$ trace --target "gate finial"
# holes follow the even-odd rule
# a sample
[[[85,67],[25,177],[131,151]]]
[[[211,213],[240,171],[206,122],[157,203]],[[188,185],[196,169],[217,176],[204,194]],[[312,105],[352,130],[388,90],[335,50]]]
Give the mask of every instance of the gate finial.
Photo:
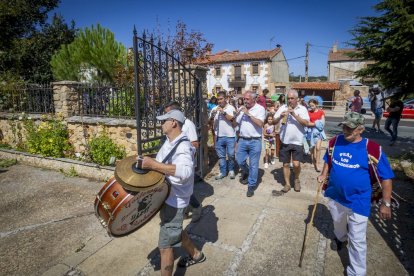
[[[134,23],[133,34],[135,36],[137,36],[137,32],[135,24]]]

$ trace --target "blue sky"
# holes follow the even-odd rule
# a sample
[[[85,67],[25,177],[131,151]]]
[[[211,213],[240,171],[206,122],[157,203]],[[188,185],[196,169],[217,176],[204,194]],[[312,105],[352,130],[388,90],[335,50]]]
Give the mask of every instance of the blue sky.
[[[368,0],[349,0],[345,1],[325,0],[265,0],[247,1],[243,0],[235,1],[217,0],[199,1],[163,0],[149,0],[145,1],[131,0],[61,0],[59,7],[53,11],[62,15],[68,24],[73,19],[77,28],[89,27],[98,23],[112,31],[115,35],[116,40],[128,47],[132,46],[132,33],[134,24],[139,33],[145,30],[154,31],[157,27],[157,21],[163,33],[167,34],[169,28],[174,35],[176,20],[181,20],[186,23],[188,28],[202,32],[207,40],[214,44],[213,53],[223,50],[238,50],[245,52],[274,48],[276,44],[280,44],[287,60],[305,55],[305,42],[311,43],[309,59],[309,75],[327,75],[327,57],[330,47],[337,41],[340,48],[347,47],[346,42],[353,38],[349,32],[358,22],[358,17],[376,15],[372,7],[380,1]],[[288,60],[289,66],[289,71],[297,75],[304,75],[305,69],[304,58]]]

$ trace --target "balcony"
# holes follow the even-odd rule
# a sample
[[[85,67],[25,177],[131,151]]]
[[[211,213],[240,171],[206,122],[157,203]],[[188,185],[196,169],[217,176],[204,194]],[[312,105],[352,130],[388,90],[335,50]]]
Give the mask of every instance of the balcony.
[[[246,84],[246,76],[244,75],[235,75],[237,76],[232,76],[228,78],[229,86],[232,87],[244,87]]]

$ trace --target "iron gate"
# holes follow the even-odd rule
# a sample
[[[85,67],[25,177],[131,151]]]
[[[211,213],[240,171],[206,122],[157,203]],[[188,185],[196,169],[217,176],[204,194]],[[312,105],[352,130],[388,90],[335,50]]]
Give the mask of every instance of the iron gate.
[[[137,141],[138,155],[160,149],[164,136],[161,129],[161,122],[157,121],[156,116],[163,113],[164,105],[172,101],[177,101],[180,105],[185,117],[191,120],[196,126],[198,138],[200,142],[200,131],[202,122],[201,111],[202,98],[200,80],[192,73],[190,67],[169,51],[168,46],[163,46],[160,40],[155,43],[152,34],[148,39],[144,31],[142,38],[137,36],[137,32],[134,27],[133,45],[135,77],[134,83],[136,119],[137,129]],[[203,169],[201,164],[202,156],[202,151],[200,146],[197,151],[196,160],[197,167],[196,171],[201,177],[203,174]]]

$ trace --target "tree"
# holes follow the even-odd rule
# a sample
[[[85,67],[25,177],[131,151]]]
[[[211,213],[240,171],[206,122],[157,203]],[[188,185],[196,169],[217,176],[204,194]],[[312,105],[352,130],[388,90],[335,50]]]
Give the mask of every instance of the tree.
[[[401,87],[403,93],[413,92],[414,86],[414,0],[386,0],[374,6],[374,9],[381,14],[376,16],[363,17],[355,28],[350,32],[354,37],[350,44],[359,50],[351,56],[368,60],[374,60],[375,64],[356,72],[359,77],[377,77],[386,88]]]
[[[46,22],[48,13],[56,7],[59,1],[57,0],[45,0],[33,1],[25,0],[7,1],[1,0],[0,5],[0,74],[13,74],[19,76],[20,79],[32,82],[48,82],[53,80],[50,65],[51,56],[61,45],[73,41],[76,32],[73,21],[70,29],[61,16],[54,15],[50,23]]]
[[[199,31],[192,30],[190,31],[187,30],[187,25],[179,19],[176,25],[176,32],[172,40],[168,38],[167,42],[170,49],[172,49],[174,53],[177,53],[181,55],[185,48],[194,48],[193,57],[198,58],[205,57],[206,54],[212,50],[214,44],[208,42],[206,38],[204,38],[204,34]]]
[[[116,73],[114,69],[120,65],[125,65],[127,60],[127,53],[125,48],[122,44],[115,41],[114,34],[109,30],[102,27],[99,24],[95,27],[87,28],[80,30],[77,36],[71,44],[62,46],[60,50],[52,57],[51,64],[54,77],[59,80],[72,80],[79,81],[84,80],[101,83],[113,83]]]

